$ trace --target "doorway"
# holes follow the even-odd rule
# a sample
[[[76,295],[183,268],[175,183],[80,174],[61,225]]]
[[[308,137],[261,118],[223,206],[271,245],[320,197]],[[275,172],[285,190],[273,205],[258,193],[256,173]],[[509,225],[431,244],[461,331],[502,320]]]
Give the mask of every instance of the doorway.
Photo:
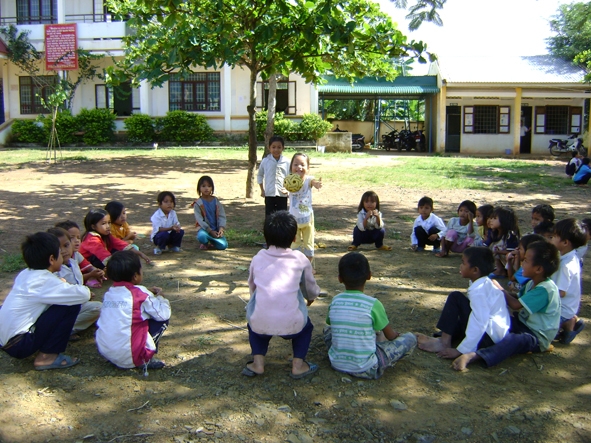
[[[527,106],[521,106],[521,128],[519,128],[521,136],[520,137],[520,154],[531,154],[532,136],[532,119],[533,107]],[[526,128],[522,132],[522,128]]]
[[[445,152],[460,152],[461,136],[461,106],[446,106],[446,127],[445,148]]]

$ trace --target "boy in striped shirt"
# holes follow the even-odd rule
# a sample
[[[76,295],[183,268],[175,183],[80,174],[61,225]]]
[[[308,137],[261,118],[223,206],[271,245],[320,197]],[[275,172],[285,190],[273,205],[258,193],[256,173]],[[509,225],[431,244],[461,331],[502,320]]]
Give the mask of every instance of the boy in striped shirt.
[[[370,266],[365,256],[357,252],[350,252],[339,260],[339,281],[345,285],[345,291],[332,300],[326,320],[328,325],[324,330],[324,339],[329,351],[329,358],[334,369],[360,378],[377,379],[381,377],[387,367],[392,366],[399,360],[414,349],[417,343],[416,337],[411,333],[400,334],[392,329],[382,303],[375,298],[363,293],[366,281],[371,278]]]

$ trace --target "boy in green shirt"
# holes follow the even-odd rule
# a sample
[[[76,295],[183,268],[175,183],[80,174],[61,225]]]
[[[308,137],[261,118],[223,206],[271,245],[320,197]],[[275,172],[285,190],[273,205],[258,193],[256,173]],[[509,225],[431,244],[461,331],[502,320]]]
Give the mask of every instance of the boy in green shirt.
[[[409,332],[402,335],[392,329],[382,303],[378,300],[363,293],[366,281],[372,277],[368,261],[365,256],[357,252],[350,252],[340,259],[338,280],[345,285],[345,292],[338,295],[332,300],[327,317],[328,326],[324,330],[324,339],[329,351],[329,358],[334,369],[361,378],[376,379],[382,376],[385,369],[394,364],[415,348],[417,341],[415,335]]]
[[[558,269],[560,259],[557,247],[547,241],[537,241],[528,245],[522,265],[523,276],[531,279],[526,285],[522,287],[517,298],[503,290],[508,307],[519,313],[511,318],[511,329],[504,339],[492,346],[461,355],[453,363],[453,368],[457,370],[465,370],[467,365],[477,360],[482,359],[488,367],[495,366],[512,355],[530,352],[542,352],[548,350],[551,346],[551,342],[558,331],[560,320],[560,298],[557,286],[549,277]],[[503,289],[497,282],[498,288]]]

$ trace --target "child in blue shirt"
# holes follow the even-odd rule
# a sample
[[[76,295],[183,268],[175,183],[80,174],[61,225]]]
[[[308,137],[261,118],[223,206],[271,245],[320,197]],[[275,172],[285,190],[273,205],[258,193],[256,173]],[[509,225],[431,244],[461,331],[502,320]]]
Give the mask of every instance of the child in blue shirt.
[[[545,241],[546,239],[542,235],[534,234],[528,234],[521,238],[517,249],[507,254],[507,264],[506,268],[508,273],[509,282],[508,284],[510,292],[517,294],[522,286],[524,286],[530,279],[524,276],[523,275],[523,270],[521,264],[522,261],[525,256],[525,252],[529,244],[535,241]]]

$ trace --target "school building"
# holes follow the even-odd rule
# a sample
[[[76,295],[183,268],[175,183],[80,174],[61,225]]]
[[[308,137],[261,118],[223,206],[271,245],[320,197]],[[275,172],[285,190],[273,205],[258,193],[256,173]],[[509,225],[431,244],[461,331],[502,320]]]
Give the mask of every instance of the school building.
[[[582,82],[584,72],[567,62],[548,56],[502,57],[468,55],[460,57],[447,57],[432,64],[426,75],[401,77],[390,83],[382,79],[360,79],[352,86],[334,78],[317,87],[306,83],[300,75],[292,74],[279,80],[277,95],[277,109],[296,121],[306,113],[322,113],[322,100],[332,98],[370,98],[379,102],[383,99],[416,99],[424,101],[425,117],[423,124],[429,152],[442,152],[491,155],[516,154],[547,154],[548,139],[591,132],[584,125],[585,98],[591,98],[591,86]],[[145,82],[138,88],[132,88],[129,83],[118,87],[123,94],[98,79],[78,86],[72,106],[74,115],[84,108],[108,108],[117,115],[117,130],[123,130],[123,121],[133,113],[141,113],[156,117],[173,110],[184,110],[204,114],[214,131],[229,133],[246,132],[248,128],[249,74],[248,69],[224,67],[217,70],[196,67],[190,78],[174,77],[162,86],[154,89]],[[105,56],[98,64],[104,68],[124,55],[122,38],[129,31],[125,22],[115,21],[101,0],[0,0],[0,26],[16,25],[19,31],[29,31],[29,39],[38,51],[45,52],[47,25],[69,25],[68,30],[74,29],[78,47]],[[0,144],[5,141],[13,119],[35,118],[45,111],[37,95],[45,95],[28,76],[6,60],[7,47],[0,41],[0,58],[4,59],[0,73]],[[387,129],[377,115],[375,122],[347,122],[340,128],[363,133],[367,140],[378,140]],[[265,109],[269,86],[260,80],[257,84],[257,109]],[[43,75],[55,77],[59,72],[44,69]],[[72,70],[68,74],[75,79],[78,71]]]

